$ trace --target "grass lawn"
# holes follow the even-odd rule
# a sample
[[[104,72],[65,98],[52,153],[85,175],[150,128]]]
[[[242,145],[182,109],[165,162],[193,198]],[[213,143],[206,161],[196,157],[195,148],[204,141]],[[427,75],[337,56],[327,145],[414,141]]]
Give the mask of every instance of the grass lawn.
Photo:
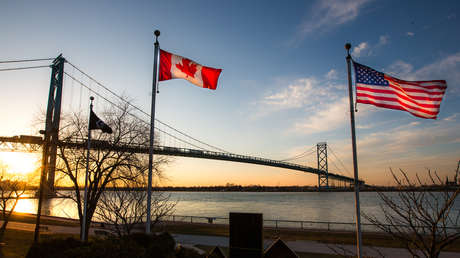
[[[42,216],[40,220],[40,224],[52,225],[67,226],[79,226],[79,224],[78,220],[62,219],[57,219],[52,217]],[[24,213],[19,213],[15,212],[10,216],[10,221],[23,222],[33,224],[37,223],[36,222],[36,216],[32,214]]]
[[[30,247],[33,243],[34,236],[34,232],[11,229],[7,229],[5,233],[4,239],[3,243],[5,244],[1,246],[1,253],[4,255],[0,257],[25,257]],[[59,238],[63,238],[74,237],[79,238],[75,235],[63,234],[52,234],[40,233],[40,241]]]

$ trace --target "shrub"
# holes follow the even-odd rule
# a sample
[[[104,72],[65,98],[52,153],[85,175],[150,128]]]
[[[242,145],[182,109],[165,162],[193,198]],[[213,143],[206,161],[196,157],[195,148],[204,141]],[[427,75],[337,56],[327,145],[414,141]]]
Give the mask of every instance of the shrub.
[[[33,244],[27,253],[26,258],[58,258],[62,257],[71,258],[89,257],[108,258],[120,258],[124,257],[137,258],[186,258],[205,257],[200,255],[194,250],[183,248],[175,249],[176,244],[174,238],[168,233],[162,233],[158,235],[133,234],[120,238],[100,239],[86,243],[80,241],[72,238],[48,240],[37,244]]]
[[[50,241],[40,242],[42,243],[34,243],[29,250],[25,258],[57,258],[62,256],[65,251],[85,246],[82,242],[73,238],[68,238],[66,239],[58,239]]]

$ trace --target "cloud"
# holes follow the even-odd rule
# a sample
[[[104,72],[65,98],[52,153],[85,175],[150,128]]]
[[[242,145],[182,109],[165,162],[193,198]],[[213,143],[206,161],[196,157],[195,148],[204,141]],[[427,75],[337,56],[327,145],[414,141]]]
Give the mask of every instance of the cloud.
[[[457,127],[446,123],[438,123],[418,128],[417,124],[405,125],[388,130],[384,130],[377,132],[366,133],[362,132],[357,137],[357,144],[361,171],[368,171],[369,176],[363,176],[369,180],[374,180],[375,172],[389,167],[398,168],[403,168],[412,167],[416,169],[414,172],[420,172],[426,167],[435,167],[444,166],[453,161],[457,162],[460,151],[453,151],[449,148],[439,147],[445,144],[458,144],[460,139],[460,132]],[[337,141],[332,141],[330,144],[342,160],[347,164],[351,163],[351,153],[350,155],[351,143],[351,139],[344,139]],[[447,166],[448,171],[453,168]]]
[[[457,86],[460,84],[460,52],[450,55],[432,63],[424,66],[416,70],[414,69],[413,65],[400,60],[397,61],[384,70],[385,72],[394,76],[401,79],[408,80],[436,80],[443,79],[447,81],[448,87],[448,91],[455,94],[460,92],[460,87]]]
[[[344,92],[345,85],[335,83],[335,78],[337,74],[336,70],[332,69],[324,76],[327,79],[318,79],[314,77],[309,77],[286,81],[287,80],[282,80],[277,83],[281,85],[276,92],[271,91],[266,93],[262,99],[254,103],[257,107],[258,111],[256,116],[267,115],[273,112],[289,109],[298,109],[302,108],[307,110],[314,109],[319,105],[334,101],[338,98],[338,92]]]
[[[443,119],[445,121],[456,121],[457,116],[460,114],[460,113],[456,113],[452,115]]]
[[[362,42],[355,47],[354,47],[352,52],[351,54],[356,57],[365,56],[369,56],[374,54],[374,51],[380,48],[389,43],[389,36],[385,35],[381,35],[377,43],[373,45],[367,42]]]
[[[404,155],[408,150],[432,146],[435,145],[453,143],[456,139],[460,137],[460,131],[456,128],[449,125],[443,125],[445,124],[431,126],[417,127],[417,123],[412,125],[398,127],[392,130],[382,131],[369,134],[359,140],[359,147],[365,152],[379,153],[381,156],[385,153],[391,153],[391,155],[397,155],[399,154]]]
[[[369,44],[367,42],[363,42],[361,43],[357,46],[353,48],[353,50],[351,54],[356,57],[360,57],[361,55],[362,54],[369,49]]]
[[[296,109],[292,114],[299,112],[296,114],[308,114],[307,119],[303,115],[287,125],[287,132],[295,133],[308,134],[315,133],[321,131],[329,131],[339,127],[347,121],[348,116],[348,98],[344,96],[346,92],[346,85],[336,82],[337,71],[332,69],[324,75],[324,78],[316,78],[312,77],[293,80],[287,83],[280,83],[288,86],[280,87],[276,92],[269,92],[258,101],[255,102],[256,107],[253,116],[258,118],[269,115],[274,112],[280,112],[284,110]],[[360,110],[360,115],[365,115],[365,111]]]
[[[458,85],[460,82],[460,52],[446,57],[438,61],[431,64],[425,66],[415,71],[414,76],[417,77],[417,80],[434,79],[440,79],[447,78],[448,85],[454,85],[454,84]]]
[[[361,124],[357,124],[356,127],[358,129],[369,129],[373,128],[373,126],[369,124],[365,125]]]
[[[389,41],[389,36],[385,35],[381,35],[379,38],[379,42],[378,45],[381,46],[386,45]]]
[[[384,69],[385,72],[396,77],[401,78],[406,78],[410,76],[411,76],[412,73],[414,68],[413,65],[410,64],[400,60],[399,60],[394,63],[390,65],[387,69]]]
[[[264,97],[260,103],[268,107],[272,107],[273,110],[277,110],[295,108],[299,108],[306,104],[310,97],[316,93],[312,90],[317,83],[314,78],[302,78],[296,80],[288,85],[287,87],[279,92],[275,93],[269,95]]]
[[[325,76],[326,79],[330,80],[334,80],[338,78],[338,74],[336,70],[335,69],[331,69]]]
[[[341,126],[347,121],[348,115],[347,108],[348,104],[348,100],[345,96],[337,101],[323,107],[319,110],[311,114],[305,121],[297,122],[294,126],[294,130],[298,132],[306,134],[310,134],[319,132],[330,131],[336,129]]]
[[[416,36],[415,35],[415,33],[413,32],[407,32],[406,35],[410,37]]]
[[[318,32],[323,32],[331,29],[356,19],[364,5],[372,0],[324,0],[322,1],[318,1],[313,6],[309,12],[308,18],[303,21],[299,27],[297,36],[301,41],[307,35]]]

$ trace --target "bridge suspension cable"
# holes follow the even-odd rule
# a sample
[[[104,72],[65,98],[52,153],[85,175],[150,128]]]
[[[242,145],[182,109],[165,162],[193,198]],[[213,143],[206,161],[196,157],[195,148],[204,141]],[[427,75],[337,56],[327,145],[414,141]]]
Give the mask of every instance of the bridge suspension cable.
[[[66,72],[63,73],[73,80],[90,91],[110,104],[116,107],[121,110],[123,110],[123,108],[106,98],[96,91],[92,89],[88,86],[86,85],[82,82]],[[201,147],[182,139],[167,132],[157,127],[155,129],[179,141],[199,149],[204,150],[206,150],[205,149]],[[148,125],[150,124],[150,123],[139,117],[129,112],[128,113],[128,114],[142,122]]]
[[[79,84],[95,94],[96,95],[109,103],[115,107],[121,110],[123,110],[123,108],[108,99],[86,85],[85,84],[66,72],[63,73],[68,76],[70,78],[75,81]],[[199,149],[204,150],[206,150],[205,149],[201,147],[187,141],[179,138],[157,127],[155,129],[179,141],[192,146]],[[150,124],[150,123],[137,116],[134,114],[128,112],[128,114],[142,122],[146,124]]]
[[[23,70],[32,69],[43,68],[48,67],[48,68],[51,66],[47,65],[43,65],[41,66],[37,66],[21,67],[5,68],[0,69],[0,71],[10,71]]]
[[[350,172],[343,163],[338,157],[333,150],[330,144],[328,146],[331,151],[331,152],[333,155],[339,162],[348,176],[352,177]],[[341,170],[337,168],[339,171]]]
[[[31,59],[15,60],[2,60],[1,59],[0,64],[11,63],[28,62],[46,61],[54,60],[56,58],[42,58],[40,59]]]
[[[340,170],[333,160],[331,159],[329,159],[328,162],[332,164],[333,166],[334,164],[334,167],[338,170],[336,171],[340,171]]]
[[[149,114],[138,107],[134,105],[130,102],[126,100],[92,77],[73,64],[71,62],[67,61],[68,64],[94,82],[103,89],[107,91],[114,96],[140,112],[150,118],[150,114]],[[230,152],[218,147],[209,144],[195,138],[183,132],[178,130],[164,122],[161,121],[157,119],[155,119],[155,121],[184,136],[210,148],[226,153],[230,153]],[[104,100],[108,101],[105,97]],[[96,92],[94,91],[90,90],[93,92]],[[201,148],[199,149],[203,149],[205,148]],[[112,102],[109,103],[113,104]]]
[[[278,161],[288,161],[300,159],[310,155],[315,152],[315,146],[312,147],[306,151],[302,153],[292,157],[280,160]]]

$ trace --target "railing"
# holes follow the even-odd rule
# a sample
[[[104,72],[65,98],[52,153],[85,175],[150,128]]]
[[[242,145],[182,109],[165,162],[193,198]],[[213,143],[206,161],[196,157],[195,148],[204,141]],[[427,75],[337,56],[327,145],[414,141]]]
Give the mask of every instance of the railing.
[[[264,221],[264,228],[283,229],[319,230],[332,231],[355,231],[355,223],[339,222],[306,221],[286,220],[278,220],[268,219]],[[193,216],[175,215],[171,215],[163,218],[162,221],[171,222],[175,222],[207,224],[228,225],[229,223],[229,218],[221,217]],[[363,232],[382,232],[376,225],[369,223],[361,223],[361,228]],[[456,227],[446,227],[445,229],[452,231],[460,231],[460,228]],[[400,225],[397,227],[409,227],[404,225]]]
[[[277,229],[280,228],[305,229],[310,229],[325,230],[329,231],[334,230],[354,230],[355,227],[355,223],[333,222],[306,221],[286,220],[281,220],[266,219],[264,222],[264,227]],[[229,218],[223,217],[192,216],[176,215],[171,215],[163,218],[163,221],[172,222],[195,223],[206,224],[229,225]],[[366,224],[365,226],[375,226],[371,224]]]

